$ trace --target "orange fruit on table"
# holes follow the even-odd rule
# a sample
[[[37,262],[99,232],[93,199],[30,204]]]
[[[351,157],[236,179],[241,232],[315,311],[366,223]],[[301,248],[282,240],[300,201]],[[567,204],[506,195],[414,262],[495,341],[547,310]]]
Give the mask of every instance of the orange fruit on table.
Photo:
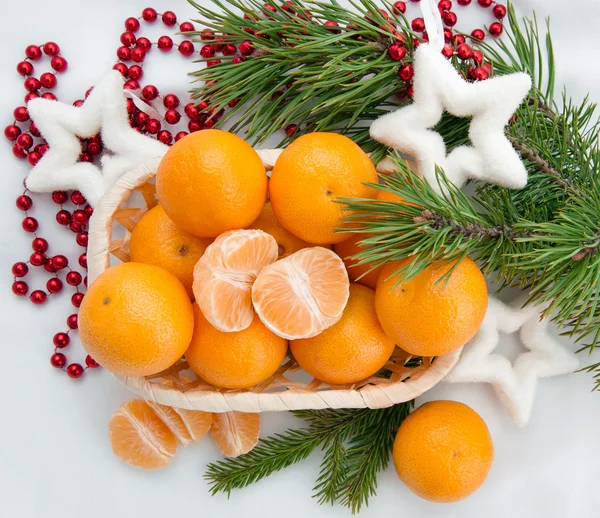
[[[158,266],[170,272],[182,282],[189,296],[193,298],[192,286],[194,266],[203,254],[208,245],[214,240],[210,238],[203,238],[195,236],[177,227],[169,218],[161,205],[157,205],[145,214],[136,225],[132,232],[130,242],[130,258],[132,262],[139,262]]]
[[[468,257],[462,260],[456,267],[449,278],[440,279],[450,270],[455,263],[445,262],[433,263],[411,280],[395,286],[398,278],[394,273],[411,263],[415,259],[411,257],[385,265],[378,280],[376,291],[376,307],[377,315],[386,334],[400,347],[413,355],[434,356],[448,353],[466,344],[475,334],[481,325],[487,309],[488,293],[484,277],[477,265]]]
[[[144,376],[157,373],[173,365],[185,352],[191,340],[194,322],[192,304],[184,287],[174,275],[154,265],[138,263],[121,263],[107,269],[90,286],[80,307],[78,320],[80,337],[87,352],[99,363],[113,373],[126,376]]]
[[[148,400],[147,403],[167,426],[175,436],[178,441],[184,446],[199,440],[207,434],[212,422],[212,413],[193,410],[175,408],[160,404]]]
[[[359,382],[373,375],[383,367],[395,349],[395,342],[386,336],[377,318],[375,311],[375,294],[374,290],[356,283],[351,283],[349,298],[341,320],[315,337],[290,341],[291,351],[299,365],[313,377],[330,384],[345,384]]]
[[[436,502],[455,502],[468,496],[481,486],[485,480],[493,462],[494,450],[492,440],[486,424],[476,412],[463,403],[452,401],[435,401],[424,404],[409,415],[402,423],[396,436],[393,451],[394,465],[401,480],[415,493],[425,499]]]
[[[285,229],[277,219],[274,213],[271,202],[267,202],[264,207],[259,216],[249,228],[262,230],[273,237],[276,241],[278,246],[278,258],[282,259],[301,249],[313,246],[314,245],[300,239]]]
[[[210,324],[196,305],[194,305],[195,326],[191,344],[186,353],[186,358],[190,367],[200,378],[219,388],[242,389],[252,387],[266,380],[277,371],[287,353],[287,341],[271,332],[255,315],[250,325],[246,329],[236,332],[221,332]]]
[[[139,399],[135,399],[126,402],[114,413],[109,422],[109,433],[111,445],[115,454],[128,464],[145,469],[157,469],[167,466],[176,453],[178,446],[176,437],[168,427],[145,401]]]
[[[246,413],[235,411],[230,412],[213,414],[213,421],[210,430],[211,436],[221,452],[227,457],[237,457],[248,452],[254,448],[258,441],[260,432],[260,415],[256,413]]]
[[[363,184],[366,182],[377,183],[377,176],[374,165],[360,147],[347,137],[333,133],[315,132],[300,137],[287,147],[278,158],[273,169],[269,186],[271,202],[276,217],[287,230],[302,240],[317,244],[330,244],[340,242],[348,238],[343,234],[334,232],[335,228],[342,226],[339,218],[352,212],[342,210],[344,205],[334,202],[335,198],[348,197],[375,198],[376,190]]]
[[[264,324],[277,335],[291,340],[296,339],[313,337],[340,320],[349,297],[349,284],[348,275],[342,261],[333,251],[320,247],[312,247],[303,249],[262,269],[252,287],[252,301],[256,312]]]
[[[237,136],[225,131],[210,129],[189,134],[175,143],[164,156],[157,170],[156,181],[157,197],[170,219],[180,228],[192,234],[202,237],[215,237],[228,230],[246,228],[258,217],[266,201],[268,180],[265,169],[259,156],[249,144]]]
[[[226,332],[241,331],[250,325],[254,317],[251,296],[251,289],[259,271],[278,259],[278,244],[272,236],[260,230],[250,229],[229,231],[219,236],[207,249],[194,268],[194,277],[193,290],[197,303],[208,321],[218,330]]]

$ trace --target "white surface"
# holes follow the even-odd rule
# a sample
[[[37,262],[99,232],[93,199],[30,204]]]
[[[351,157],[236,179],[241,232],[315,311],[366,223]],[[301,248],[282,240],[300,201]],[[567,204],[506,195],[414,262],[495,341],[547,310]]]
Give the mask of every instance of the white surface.
[[[127,467],[112,455],[107,435],[107,421],[120,403],[132,397],[104,371],[90,372],[76,383],[49,366],[53,334],[63,329],[71,306],[66,292],[46,306],[36,307],[10,294],[10,265],[28,256],[30,237],[20,229],[21,215],[13,205],[28,167],[14,159],[7,142],[0,142],[1,173],[0,178],[0,279],[2,347],[0,373],[0,518],[159,517],[178,516],[260,517],[351,516],[347,509],[318,506],[310,497],[320,461],[319,455],[242,491],[235,492],[229,502],[225,496],[209,497],[202,473],[207,462],[220,458],[210,439],[185,449],[166,470],[146,473]],[[591,394],[591,377],[581,374],[541,381],[529,426],[521,430],[510,421],[488,386],[441,384],[417,402],[442,398],[460,400],[472,406],[487,422],[495,444],[495,462],[485,485],[470,498],[452,505],[429,504],[410,493],[390,468],[379,477],[379,494],[360,516],[445,517],[473,518],[598,516],[600,496],[596,488],[600,472],[598,438],[600,394]],[[67,73],[59,76],[58,98],[74,101],[113,64],[124,19],[148,6],[141,0],[104,0],[98,3],[66,0],[15,2],[4,0],[0,7],[0,27],[3,43],[0,64],[0,112],[3,126],[10,123],[12,109],[23,102],[22,80],[13,69],[28,44],[56,40],[70,64]],[[536,7],[539,19],[551,15],[558,64],[557,85],[564,85],[577,100],[590,90],[593,99],[600,100],[600,67],[595,55],[600,45],[600,3],[588,0],[525,0],[517,2],[522,13]],[[144,70],[159,88],[183,95],[187,88],[187,78],[181,73],[194,67],[182,58],[172,60],[153,51]],[[72,235],[54,223],[55,208],[35,197],[34,215],[41,220],[41,235],[49,237],[53,253],[74,252]],[[294,418],[281,414],[264,416],[263,433],[268,434],[294,424]],[[181,18],[194,12],[183,0],[161,0],[155,7],[174,10]],[[82,361],[84,356],[76,343],[67,350],[72,361]],[[481,10],[475,5],[458,11],[471,13],[481,15]],[[142,32],[158,35],[159,28]]]

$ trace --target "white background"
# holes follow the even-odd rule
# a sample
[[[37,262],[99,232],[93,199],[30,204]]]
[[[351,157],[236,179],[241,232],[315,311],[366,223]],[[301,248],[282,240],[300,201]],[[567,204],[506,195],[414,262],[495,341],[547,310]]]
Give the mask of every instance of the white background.
[[[102,370],[89,372],[77,382],[49,366],[53,333],[65,329],[65,319],[70,314],[69,291],[38,308],[10,293],[10,265],[30,255],[30,237],[20,229],[21,213],[13,206],[28,165],[13,158],[8,142],[0,142],[0,319],[2,334],[0,350],[0,518],[106,517],[237,516],[350,516],[344,508],[319,507],[310,497],[320,461],[318,452],[306,461],[227,498],[209,496],[202,474],[207,463],[219,458],[219,452],[209,439],[183,450],[166,470],[148,473],[128,467],[112,454],[107,433],[107,421],[120,404],[133,396]],[[416,497],[399,481],[391,467],[380,476],[378,495],[360,516],[437,517],[597,517],[600,501],[597,484],[600,473],[600,450],[597,445],[600,395],[589,393],[593,383],[588,375],[576,374],[541,381],[530,424],[521,430],[511,423],[488,386],[441,384],[417,401],[456,399],[471,405],[488,423],[495,445],[495,462],[486,483],[470,498],[452,505],[431,504]],[[25,46],[53,40],[59,43],[69,64],[68,73],[59,76],[58,97],[72,103],[113,66],[125,17],[139,15],[146,4],[143,0],[106,0],[85,3],[78,0],[28,0],[24,2],[2,1],[0,8],[1,57],[0,62],[0,127],[12,122],[12,109],[22,103],[24,91],[14,66],[24,55]],[[595,0],[519,0],[516,5],[522,14],[536,8],[539,19],[551,16],[556,53],[558,89],[563,85],[578,101],[589,91],[593,100],[600,100],[598,53],[600,46],[600,3]],[[145,66],[146,76],[165,93],[174,92],[184,98],[189,83],[185,74],[196,66],[180,56],[163,56],[154,49]],[[32,214],[41,221],[40,234],[49,238],[52,253],[67,253],[75,263],[77,255],[71,234],[54,223],[55,208],[39,195]],[[268,414],[263,416],[263,435],[301,424],[288,414]],[[456,9],[464,30],[475,27],[471,17],[489,25],[492,15],[473,5]],[[191,7],[182,0],[160,0],[155,6],[159,11],[173,9],[182,20],[195,15]],[[76,339],[66,352],[72,361],[83,361],[84,355]],[[138,33],[155,37],[165,30],[159,21],[156,26]],[[518,351],[508,340],[505,346],[513,355]]]

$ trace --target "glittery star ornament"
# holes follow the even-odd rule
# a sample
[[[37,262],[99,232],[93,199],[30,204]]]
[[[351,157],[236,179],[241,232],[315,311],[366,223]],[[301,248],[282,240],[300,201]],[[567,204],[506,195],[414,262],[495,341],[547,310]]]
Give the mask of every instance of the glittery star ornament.
[[[490,296],[487,313],[481,326],[474,338],[465,346],[458,363],[444,380],[450,382],[479,382],[492,384],[496,394],[515,423],[523,427],[529,420],[533,406],[538,378],[555,376],[572,372],[579,367],[579,361],[575,354],[556,341],[548,332],[549,320],[540,318],[547,306],[522,306],[526,299],[522,298],[509,306]],[[500,342],[500,333],[510,334],[518,332],[521,344],[527,349],[512,364],[505,356],[493,352]]]
[[[119,72],[111,71],[91,92],[82,106],[78,108],[64,103],[39,98],[31,100],[28,105],[29,113],[49,145],[49,150],[31,171],[26,181],[27,188],[34,192],[45,192],[75,189],[81,191],[91,205],[95,206],[100,197],[109,189],[120,176],[138,164],[164,155],[169,147],[156,140],[142,135],[131,128],[128,122],[126,98],[123,89],[123,79]],[[78,161],[81,150],[79,137],[88,138],[100,132],[106,154],[101,159],[101,167],[85,162]]]
[[[414,158],[417,168],[417,173],[426,178],[430,185],[439,192],[440,188],[436,179],[435,166],[441,167],[450,181],[460,187],[469,179],[479,180],[511,188],[523,188],[527,182],[527,172],[519,156],[505,136],[504,128],[531,87],[531,79],[526,73],[515,73],[472,83],[464,81],[448,60],[428,44],[420,44],[414,55],[413,103],[381,117],[371,124],[370,133],[374,139]],[[458,146],[448,154],[442,136],[432,129],[440,120],[444,111],[459,117],[470,117],[469,134],[472,146]]]

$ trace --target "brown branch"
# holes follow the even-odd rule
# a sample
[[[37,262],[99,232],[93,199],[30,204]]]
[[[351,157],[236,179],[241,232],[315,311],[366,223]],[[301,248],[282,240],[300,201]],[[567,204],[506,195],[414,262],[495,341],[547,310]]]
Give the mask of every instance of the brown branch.
[[[585,247],[571,257],[573,261],[582,261],[585,257],[592,256],[600,252],[600,244],[597,242],[600,238],[600,232],[594,236],[595,239],[589,241],[581,244]]]

